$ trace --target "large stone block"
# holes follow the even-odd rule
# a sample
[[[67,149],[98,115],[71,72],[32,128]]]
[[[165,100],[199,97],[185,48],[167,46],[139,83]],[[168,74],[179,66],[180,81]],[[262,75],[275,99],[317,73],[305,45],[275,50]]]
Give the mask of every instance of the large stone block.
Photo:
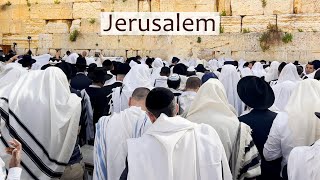
[[[288,14],[293,13],[293,8],[294,0],[280,0],[282,1],[276,0],[266,0],[266,6],[263,10],[265,15],[282,14]]]
[[[48,22],[50,23],[46,24],[45,29],[45,33],[69,33],[69,25],[67,23],[63,22]]]
[[[74,19],[81,18],[98,18],[100,17],[101,7],[101,3],[99,2],[89,2],[87,3],[74,3],[73,6],[73,17]]]
[[[267,31],[267,28],[269,24],[271,24],[275,25],[276,23],[276,17],[275,15],[271,15],[265,16],[265,15],[263,16],[247,16],[243,17],[242,24],[242,28],[245,29],[250,30],[250,32],[263,32]]]
[[[46,48],[48,49],[52,47],[53,43],[52,34],[39,34],[39,46],[37,47],[42,48]]]
[[[242,15],[263,15],[263,11],[262,2],[261,0],[249,0],[251,1],[245,0],[233,0],[232,2],[231,0],[231,4],[232,14],[233,16]]]
[[[0,20],[9,20],[9,19],[14,21],[21,20],[25,20],[30,18],[30,13],[29,8],[25,5],[12,5],[10,6],[6,6],[6,8],[4,9],[0,9]]]
[[[301,13],[305,14],[316,13],[320,13],[320,1],[316,0],[295,0],[294,5],[294,9],[295,13]]]
[[[46,21],[42,19],[29,19],[24,22],[24,32],[28,34],[39,34],[44,32],[45,31]]]
[[[33,5],[32,4],[30,17],[33,19],[73,19],[72,15],[73,5],[72,3],[61,3],[59,4],[39,4]]]
[[[231,0],[216,0],[216,10],[221,13],[224,12],[229,16],[232,15],[231,8]]]
[[[287,15],[278,15],[278,25],[281,30],[287,32],[295,32],[299,31],[308,32],[315,32],[320,31],[320,14],[289,14]]]
[[[224,33],[237,33],[241,32],[241,17],[239,16],[221,16],[221,24],[220,24],[224,31]]]
[[[90,18],[88,19],[81,19],[81,24],[80,29],[81,33],[96,33],[100,34],[100,19]]]

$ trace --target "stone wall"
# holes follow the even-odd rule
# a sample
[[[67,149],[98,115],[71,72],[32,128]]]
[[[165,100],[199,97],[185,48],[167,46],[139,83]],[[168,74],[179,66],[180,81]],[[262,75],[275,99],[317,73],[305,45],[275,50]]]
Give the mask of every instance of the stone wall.
[[[0,0],[0,44],[11,45],[16,41],[18,53],[25,52],[28,48],[27,36],[32,36],[31,47],[36,54],[53,53],[55,49],[62,49],[63,53],[68,50],[79,52],[83,50],[89,50],[91,55],[96,51],[101,51],[106,56],[134,56],[138,54],[142,56],[148,55],[165,59],[169,59],[173,56],[178,56],[184,58],[202,58],[207,59],[223,57],[231,57],[235,59],[258,60],[262,59],[271,60],[282,60],[291,61],[298,60],[306,62],[320,57],[320,1],[312,0],[186,0],[8,0]],[[149,12],[161,11],[166,12],[212,12],[217,11],[227,16],[221,16],[221,25],[224,32],[217,36],[199,36],[202,42],[198,42],[198,36],[100,36],[100,12],[113,12],[128,12],[132,11]],[[269,50],[263,52],[260,46],[259,38],[267,29],[268,24],[276,24],[284,32],[289,32],[293,34],[293,41],[287,44],[281,42],[272,46]],[[80,35],[74,43],[69,40],[70,33],[75,29],[80,30]],[[249,33],[242,33],[243,29],[249,30]]]

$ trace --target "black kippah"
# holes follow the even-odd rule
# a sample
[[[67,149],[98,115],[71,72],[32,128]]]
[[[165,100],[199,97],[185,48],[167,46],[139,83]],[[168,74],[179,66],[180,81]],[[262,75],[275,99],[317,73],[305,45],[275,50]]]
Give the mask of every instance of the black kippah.
[[[165,108],[168,107],[173,100],[174,98],[174,94],[168,89],[162,87],[158,87],[151,90],[146,99],[146,106],[148,110],[160,110]]]

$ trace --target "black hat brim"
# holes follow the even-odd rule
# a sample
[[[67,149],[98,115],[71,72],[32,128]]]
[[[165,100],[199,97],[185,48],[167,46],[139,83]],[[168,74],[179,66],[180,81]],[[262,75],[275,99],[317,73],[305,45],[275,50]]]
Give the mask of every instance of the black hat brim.
[[[272,89],[264,80],[259,78],[264,83],[266,83],[263,97],[256,97],[254,94],[246,92],[246,88],[251,82],[252,84],[252,78],[258,78],[254,76],[246,76],[239,81],[237,87],[237,91],[240,98],[245,104],[252,108],[257,109],[267,109],[271,107],[274,103],[275,99],[275,97],[274,93]]]
[[[320,112],[315,112],[315,114],[320,120]]]

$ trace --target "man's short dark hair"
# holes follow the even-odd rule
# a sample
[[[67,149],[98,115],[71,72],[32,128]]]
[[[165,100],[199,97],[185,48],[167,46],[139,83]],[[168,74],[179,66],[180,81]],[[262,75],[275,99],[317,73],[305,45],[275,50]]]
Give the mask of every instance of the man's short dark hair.
[[[187,80],[186,85],[186,89],[198,89],[201,85],[202,84],[201,80],[197,77],[189,77]]]
[[[149,94],[150,90],[148,88],[142,87],[138,87],[140,88],[136,88],[133,92],[132,94],[132,98],[139,101],[144,100],[146,99],[148,94]]]
[[[287,64],[286,62],[282,62],[282,64],[281,62],[278,68],[279,73],[281,73],[281,72],[283,69]]]
[[[107,69],[108,70],[112,70],[113,69],[113,65],[112,61],[111,61],[107,59],[108,60],[103,61],[103,64],[102,62],[103,67]]]
[[[160,117],[160,116],[162,113],[168,116],[169,117],[174,117],[175,115],[176,102],[174,98],[171,103],[166,107],[162,109],[156,110],[154,110],[148,109],[149,112],[153,114],[156,118]]]
[[[165,76],[169,76],[170,74],[170,68],[168,67],[162,67],[160,73],[160,75]]]
[[[314,79],[319,80],[320,80],[320,71],[316,71],[314,78]]]
[[[66,51],[66,55],[68,56],[72,53],[70,51]]]
[[[297,67],[297,71],[300,76],[303,72],[303,67],[301,66],[295,66]]]
[[[315,70],[318,70],[320,67],[320,60],[314,60],[312,63]]]

